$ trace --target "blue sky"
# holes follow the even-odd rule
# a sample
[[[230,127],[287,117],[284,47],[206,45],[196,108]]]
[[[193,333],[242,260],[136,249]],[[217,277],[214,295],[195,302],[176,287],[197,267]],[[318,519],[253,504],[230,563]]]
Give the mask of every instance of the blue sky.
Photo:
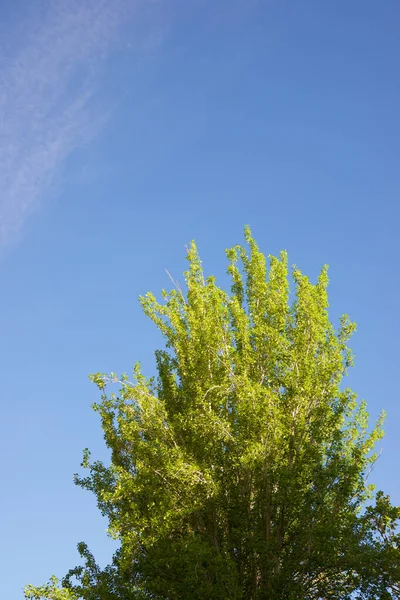
[[[195,237],[207,272],[226,282],[224,248],[242,241],[244,224],[249,223],[262,250],[272,254],[286,248],[290,260],[314,279],[324,262],[330,265],[331,319],[346,311],[359,325],[352,343],[357,362],[348,382],[367,401],[374,419],[382,407],[389,412],[382,454],[371,478],[400,504],[398,350],[400,140],[398,59],[400,52],[398,1],[255,1],[45,0],[34,3],[20,0],[0,5],[0,219],[2,422],[2,492],[0,496],[2,595],[9,600],[20,600],[24,583],[43,583],[51,574],[62,575],[78,562],[76,543],[85,539],[103,565],[114,550],[92,497],[72,484],[72,474],[78,470],[83,447],[89,446],[96,458],[106,458],[98,418],[89,407],[98,395],[86,376],[93,371],[127,371],[139,359],[148,375],[154,372],[153,350],[162,343],[152,324],[141,315],[137,295],[170,286],[165,267],[179,281],[185,266],[185,244]]]

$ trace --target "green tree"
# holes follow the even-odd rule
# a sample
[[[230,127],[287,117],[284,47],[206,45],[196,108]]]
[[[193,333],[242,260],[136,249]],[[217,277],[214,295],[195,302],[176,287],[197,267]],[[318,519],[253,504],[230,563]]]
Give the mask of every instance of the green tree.
[[[293,268],[294,293],[291,299],[286,253],[265,259],[247,228],[244,233],[250,250],[237,246],[227,251],[232,286],[229,294],[217,286],[214,277],[205,278],[195,243],[188,250],[185,294],[179,287],[163,294],[163,302],[159,304],[151,293],[140,299],[144,310],[164,335],[167,348],[156,352],[157,379],[146,379],[137,364],[130,382],[126,376],[96,374],[91,377],[101,390],[102,400],[93,408],[100,413],[105,440],[111,452],[111,465],[91,461],[89,451],[85,451],[82,465],[87,471],[87,477],[74,476],[77,484],[95,493],[101,512],[108,518],[110,535],[121,542],[110,566],[101,571],[85,544],[78,545],[85,564],[70,571],[58,587],[56,580],[41,588],[26,587],[26,598],[109,600],[152,599],[340,600],[399,598],[400,554],[397,526],[400,512],[381,491],[376,494],[366,480],[375,461],[374,446],[382,435],[383,415],[371,431],[364,402],[357,402],[355,393],[340,384],[353,360],[347,343],[356,326],[344,315],[336,332],[328,317],[327,270],[324,266],[314,286],[297,268]],[[105,393],[111,383],[119,383],[119,394]]]

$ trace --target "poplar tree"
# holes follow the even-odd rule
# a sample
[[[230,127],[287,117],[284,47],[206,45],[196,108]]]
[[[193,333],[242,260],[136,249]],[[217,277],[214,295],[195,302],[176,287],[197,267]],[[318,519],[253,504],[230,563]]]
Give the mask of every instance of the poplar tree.
[[[166,347],[155,352],[158,377],[146,379],[137,363],[132,378],[98,373],[90,377],[101,390],[101,401],[94,406],[101,418],[105,441],[111,453],[110,465],[93,460],[86,449],[82,464],[87,476],[75,476],[76,484],[94,493],[100,510],[109,521],[109,534],[121,543],[108,568],[100,569],[85,543],[78,546],[84,564],[71,570],[60,583],[54,578],[42,588],[26,587],[26,598],[61,600],[124,600],[145,599],[220,600],[373,600],[400,598],[400,538],[397,527],[400,511],[382,491],[376,492],[367,479],[377,456],[374,447],[382,437],[383,414],[371,429],[365,403],[341,382],[354,361],[347,343],[356,326],[344,315],[337,330],[328,317],[327,268],[323,268],[314,285],[297,267],[292,270],[292,294],[286,253],[265,259],[247,227],[245,233],[248,249],[238,245],[226,251],[232,283],[229,293],[217,286],[215,277],[206,277],[194,242],[187,252],[186,287],[163,291],[161,303],[150,293],[140,299],[144,312],[164,335]],[[112,383],[120,387],[117,394],[108,392]]]

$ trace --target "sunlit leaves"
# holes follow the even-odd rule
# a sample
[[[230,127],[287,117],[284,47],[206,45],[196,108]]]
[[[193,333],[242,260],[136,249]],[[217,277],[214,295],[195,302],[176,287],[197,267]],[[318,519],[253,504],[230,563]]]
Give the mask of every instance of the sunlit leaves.
[[[353,359],[347,343],[356,327],[345,315],[336,331],[328,316],[328,270],[324,266],[315,285],[296,267],[292,272],[292,294],[286,253],[265,258],[246,227],[245,236],[250,251],[238,245],[226,251],[232,284],[230,294],[218,287],[214,277],[205,278],[195,243],[188,248],[184,291],[176,282],[170,292],[163,291],[161,303],[151,293],[141,298],[142,308],[164,335],[166,347],[156,352],[157,379],[146,379],[137,363],[131,376],[99,373],[90,376],[101,392],[101,401],[94,406],[101,418],[105,442],[112,453],[110,466],[91,459],[86,449],[81,463],[87,475],[74,477],[77,484],[95,493],[100,510],[109,520],[109,533],[122,544],[110,567],[101,570],[84,544],[80,549],[85,566],[72,570],[59,589],[54,581],[42,588],[27,588],[27,597],[60,600],[75,598],[125,600],[129,598],[295,600],[396,598],[400,576],[399,540],[396,530],[400,513],[381,492],[373,503],[367,504],[374,493],[367,479],[377,457],[373,448],[382,436],[384,414],[371,429],[365,404],[341,384]]]

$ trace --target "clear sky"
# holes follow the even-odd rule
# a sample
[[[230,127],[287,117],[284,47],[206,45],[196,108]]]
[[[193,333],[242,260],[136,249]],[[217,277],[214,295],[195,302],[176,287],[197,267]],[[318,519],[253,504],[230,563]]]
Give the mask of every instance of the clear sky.
[[[134,362],[141,359],[146,375],[154,372],[153,350],[162,343],[152,324],[140,312],[137,295],[170,286],[165,267],[179,281],[185,266],[185,243],[197,240],[206,271],[226,282],[224,249],[243,240],[243,225],[249,223],[262,250],[269,254],[286,248],[290,260],[314,279],[323,263],[330,264],[331,319],[346,311],[359,325],[352,343],[357,362],[348,382],[367,401],[374,419],[383,407],[388,415],[382,455],[371,478],[400,504],[399,457],[399,305],[400,79],[399,1],[241,0],[5,0],[0,7],[0,199],[1,345],[2,473],[0,494],[2,598],[21,600],[24,583],[43,583],[52,573],[61,576],[79,561],[75,544],[84,539],[104,565],[114,551],[91,495],[72,485],[72,474],[78,470],[83,447],[90,447],[95,458],[106,458],[98,417],[89,407],[99,396],[86,377],[93,371],[129,372]]]

